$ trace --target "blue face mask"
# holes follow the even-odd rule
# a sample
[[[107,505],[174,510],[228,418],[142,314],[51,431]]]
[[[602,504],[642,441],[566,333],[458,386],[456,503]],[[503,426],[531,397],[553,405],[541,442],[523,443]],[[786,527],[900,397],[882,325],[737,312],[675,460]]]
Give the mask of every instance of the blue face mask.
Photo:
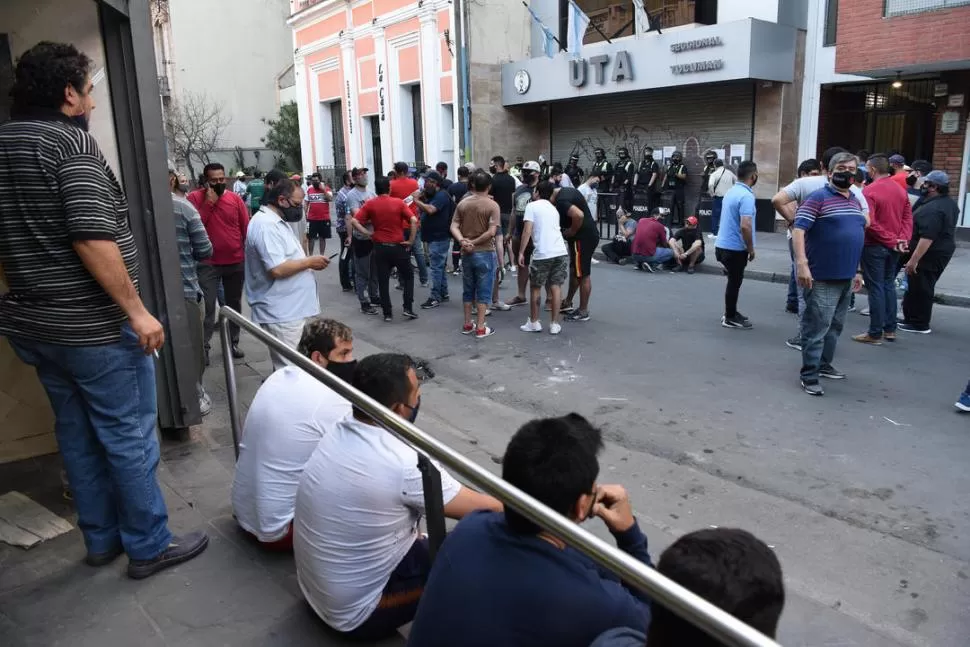
[[[409,405],[404,405],[409,407],[411,411],[410,415],[408,417],[408,422],[415,423],[420,408],[421,402],[420,395],[417,402],[413,407]]]

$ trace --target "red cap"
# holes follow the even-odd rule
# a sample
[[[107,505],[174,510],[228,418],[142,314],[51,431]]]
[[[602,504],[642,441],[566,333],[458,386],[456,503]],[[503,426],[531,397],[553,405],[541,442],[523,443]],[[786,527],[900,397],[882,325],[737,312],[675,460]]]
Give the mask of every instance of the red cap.
[[[698,220],[695,216],[691,216],[686,219],[686,223],[692,226],[696,226],[698,224]]]

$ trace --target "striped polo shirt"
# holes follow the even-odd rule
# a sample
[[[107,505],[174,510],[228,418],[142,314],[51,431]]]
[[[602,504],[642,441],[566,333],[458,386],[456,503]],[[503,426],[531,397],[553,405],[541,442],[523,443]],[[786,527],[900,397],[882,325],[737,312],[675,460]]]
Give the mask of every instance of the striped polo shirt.
[[[116,241],[131,281],[138,287],[137,251],[129,224],[127,200],[116,177],[103,156],[94,138],[57,111],[0,124],[0,261],[9,291],[0,296],[0,334],[69,346],[93,346],[117,342],[126,316],[85,268],[72,245],[76,241],[105,240]]]
[[[836,281],[852,279],[856,273],[864,244],[865,220],[860,202],[854,194],[844,195],[829,184],[809,194],[797,210],[794,227],[805,231],[806,253],[813,279],[819,281]]]

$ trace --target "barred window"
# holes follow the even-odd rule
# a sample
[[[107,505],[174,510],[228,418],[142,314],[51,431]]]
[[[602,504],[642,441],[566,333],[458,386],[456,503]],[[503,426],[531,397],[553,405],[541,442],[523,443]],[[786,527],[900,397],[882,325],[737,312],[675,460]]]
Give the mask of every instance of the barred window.
[[[970,5],[970,0],[884,0],[884,17],[893,17],[920,13],[962,6]]]

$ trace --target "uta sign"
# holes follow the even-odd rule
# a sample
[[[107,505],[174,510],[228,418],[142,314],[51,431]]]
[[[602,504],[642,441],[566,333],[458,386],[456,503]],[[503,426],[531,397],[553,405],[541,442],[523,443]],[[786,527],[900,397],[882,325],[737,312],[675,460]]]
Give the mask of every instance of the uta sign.
[[[623,49],[613,55],[612,66],[610,62],[610,55],[602,54],[585,59],[579,59],[569,61],[570,83],[573,87],[583,87],[587,82],[588,68],[592,67],[595,84],[601,85],[605,83],[607,66],[610,65],[610,78],[611,82],[617,83],[621,81],[633,81],[632,65],[629,53]]]
[[[723,43],[720,36],[715,36],[670,44],[670,48],[671,52],[676,53],[711,47],[721,46]]]

